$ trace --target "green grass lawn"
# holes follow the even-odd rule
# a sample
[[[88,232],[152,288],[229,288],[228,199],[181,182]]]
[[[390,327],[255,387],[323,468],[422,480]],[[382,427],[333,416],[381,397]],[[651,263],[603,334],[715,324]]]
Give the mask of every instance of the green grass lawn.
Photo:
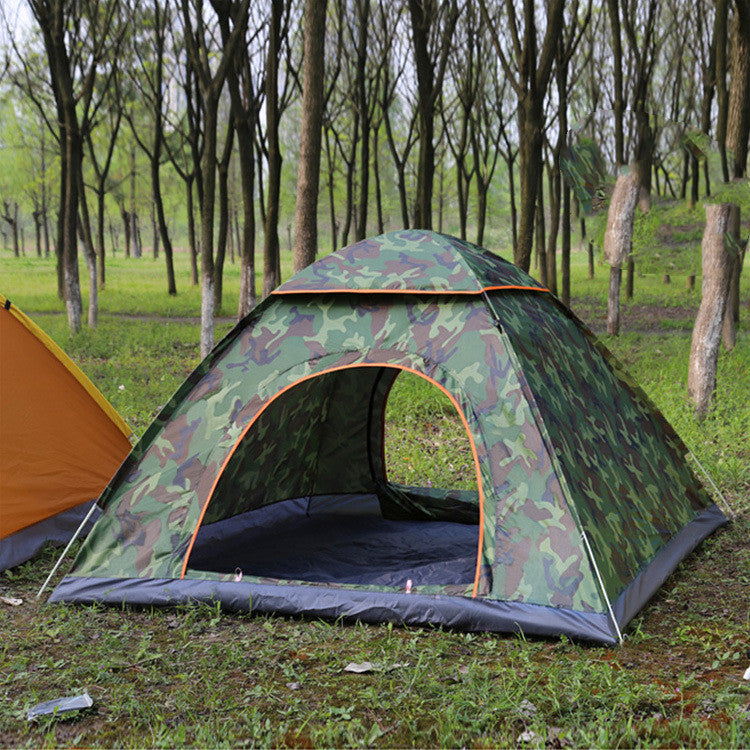
[[[343,624],[269,616],[229,615],[208,606],[172,609],[138,609],[46,605],[33,597],[55,558],[54,552],[0,576],[0,595],[23,598],[21,607],[0,606],[0,747],[147,746],[298,747],[341,746],[421,747],[447,746],[750,747],[750,683],[741,679],[750,662],[750,436],[750,261],[743,276],[741,323],[736,350],[720,354],[717,408],[704,422],[695,422],[686,395],[687,363],[693,319],[700,292],[688,292],[681,277],[664,286],[660,276],[637,277],[635,299],[625,305],[622,336],[606,341],[680,433],[739,512],[736,521],[707,540],[679,568],[627,630],[625,645],[615,648],[506,635],[470,634],[435,629]],[[198,361],[199,290],[190,286],[186,256],[178,254],[178,296],[170,299],[165,292],[163,260],[108,258],[108,285],[101,293],[100,327],[71,338],[55,288],[54,264],[49,260],[17,259],[0,252],[0,291],[29,313],[77,362],[139,434]],[[387,414],[389,477],[395,481],[469,487],[474,483],[471,455],[451,406],[433,387],[418,378],[400,377],[392,393]],[[572,307],[595,329],[602,330],[607,278],[603,265],[592,282],[585,277],[585,257],[574,254]],[[37,702],[85,690],[94,698],[95,707],[72,718],[26,722],[25,711]],[[238,269],[227,264],[225,315],[236,310]],[[358,675],[342,671],[349,662],[371,661],[374,671]],[[284,279],[290,275],[291,258],[283,253]],[[216,333],[226,332],[232,323],[223,321]]]

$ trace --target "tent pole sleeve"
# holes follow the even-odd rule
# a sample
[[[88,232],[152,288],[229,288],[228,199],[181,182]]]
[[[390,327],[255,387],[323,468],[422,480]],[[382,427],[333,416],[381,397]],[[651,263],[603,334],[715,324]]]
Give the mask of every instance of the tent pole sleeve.
[[[693,452],[689,449],[688,453],[695,462],[707,480],[713,488],[721,500],[730,517],[735,520],[736,514],[724,495],[719,489],[715,482]]]
[[[607,607],[609,615],[611,619],[615,629],[619,643],[622,645],[624,640],[613,611],[612,606],[605,587],[597,564],[594,556],[585,530],[581,528],[581,536],[584,542],[591,563],[593,567]]]
[[[36,599],[40,597],[51,579],[58,569],[73,543],[74,543],[89,520],[97,506],[94,501],[85,517],[68,543],[44,582],[36,596]]]

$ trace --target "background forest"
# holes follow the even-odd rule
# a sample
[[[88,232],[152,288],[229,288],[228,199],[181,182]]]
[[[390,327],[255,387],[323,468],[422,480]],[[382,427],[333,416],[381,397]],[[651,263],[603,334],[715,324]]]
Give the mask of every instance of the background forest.
[[[164,291],[174,295],[189,284],[202,286],[202,353],[213,344],[213,311],[227,309],[222,284],[226,262],[240,264],[239,316],[280,282],[280,252],[293,251],[296,270],[330,249],[397,227],[433,228],[480,243],[513,259],[570,302],[570,249],[600,250],[608,199],[616,175],[628,166],[643,187],[626,287],[631,295],[635,263],[641,272],[691,275],[699,271],[702,201],[750,201],[746,177],[750,110],[750,1],[637,0],[522,2],[403,0],[278,0],[261,4],[237,0],[127,1],[5,0],[3,7],[0,198],[3,238],[15,251],[57,258],[59,296],[65,300],[71,331],[80,329],[82,309],[78,266],[79,246],[88,271],[88,323],[97,324],[98,288],[105,288],[108,255],[164,257]],[[190,279],[175,277],[173,253],[189,253]]]

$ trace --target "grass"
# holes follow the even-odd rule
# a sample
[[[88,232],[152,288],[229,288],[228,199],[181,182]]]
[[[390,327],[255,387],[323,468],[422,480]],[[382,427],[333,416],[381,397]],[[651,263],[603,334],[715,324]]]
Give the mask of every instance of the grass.
[[[206,605],[169,609],[48,606],[33,597],[56,556],[52,549],[30,564],[0,574],[0,595],[23,598],[21,607],[0,604],[0,747],[147,746],[317,747],[321,746],[404,747],[451,746],[746,747],[750,745],[750,684],[741,678],[750,661],[750,422],[750,337],[747,306],[743,308],[737,348],[720,356],[717,408],[703,423],[694,421],[686,396],[687,357],[697,296],[676,282],[666,287],[657,276],[636,278],[636,298],[625,311],[623,336],[605,342],[624,362],[718,482],[739,513],[737,521],[712,536],[684,562],[630,626],[624,646],[613,648],[509,635],[459,633],[437,629],[347,624],[268,616],[227,614]],[[161,261],[115,259],[109,265],[100,326],[71,339],[54,290],[54,269],[49,261],[14,258],[0,253],[4,290],[68,351],[139,434],[198,360],[198,291],[189,287],[185,257],[179,257],[178,298],[165,296]],[[471,462],[463,431],[448,402],[424,380],[399,376],[390,398],[387,420],[390,479],[402,482],[474,486]],[[600,329],[607,284],[603,268],[592,282],[585,278],[585,260],[574,256],[573,308]],[[24,714],[34,703],[85,690],[95,699],[93,708],[69,718],[57,717],[28,724]],[[348,662],[372,661],[376,671],[354,675],[343,671]],[[227,310],[236,305],[236,269],[227,273]],[[750,296],[750,273],[744,269],[742,300]]]

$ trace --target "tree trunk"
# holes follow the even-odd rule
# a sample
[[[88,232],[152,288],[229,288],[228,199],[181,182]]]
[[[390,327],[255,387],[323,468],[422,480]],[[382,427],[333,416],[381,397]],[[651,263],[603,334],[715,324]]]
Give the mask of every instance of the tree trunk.
[[[629,258],[632,250],[632,240],[635,211],[641,188],[637,180],[632,175],[620,175],[617,180],[609,207],[604,242],[604,257],[611,266],[608,305],[607,333],[614,336],[619,334],[620,316],[619,305],[622,264]]]
[[[317,221],[322,135],[322,124],[324,101],[324,48],[327,0],[305,0],[305,36],[304,45],[302,113],[295,213],[294,268],[295,273],[314,262],[318,250]]]
[[[104,288],[106,279],[105,268],[105,200],[104,186],[100,184],[97,193],[97,212],[96,253],[98,257],[98,267],[99,285]]]
[[[358,111],[360,115],[360,126],[361,130],[359,168],[360,183],[359,200],[355,230],[355,241],[363,240],[367,235],[367,223],[369,194],[370,148],[370,104],[367,93],[366,68],[368,57],[368,29],[370,13],[370,0],[360,0],[359,6],[359,36],[357,50],[356,81],[355,85]]]
[[[514,166],[515,162],[515,155],[509,156],[506,161],[509,177],[509,193],[511,217],[511,227],[512,247],[515,248],[518,243],[518,221],[515,184]]]
[[[164,212],[163,201],[160,183],[160,163],[161,139],[155,135],[154,149],[153,153],[154,157],[151,161],[151,176],[152,190],[158,228],[164,250],[167,280],[168,294],[173,295],[177,294],[173,257],[173,247],[171,242]],[[192,200],[188,204],[188,219],[190,239],[191,275],[195,273],[196,280],[192,283],[197,283],[197,266],[193,272],[193,265],[197,265],[194,250],[194,231],[192,209]],[[192,197],[191,183],[187,182],[188,195]]]
[[[76,123],[71,123],[66,128],[67,132],[63,142],[61,165],[61,202],[58,235],[58,244],[62,258],[64,294],[69,328],[72,333],[80,332],[82,325],[82,302],[78,266],[77,239],[77,228],[79,196],[78,192],[79,180],[78,175],[82,172],[83,144]]]
[[[89,290],[88,323],[89,328],[95,328],[98,323],[98,289],[97,266],[97,256],[91,233],[90,220],[82,173],[81,171],[79,189],[79,218],[78,227],[84,246],[84,257],[89,274]]]
[[[478,174],[477,179],[477,243],[480,247],[483,246],[487,211],[487,196],[489,188],[489,183],[484,181]]]
[[[716,62],[716,84],[717,106],[716,138],[718,145],[724,183],[729,181],[729,171],[726,148],[728,113],[728,94],[726,86],[727,68],[728,10],[728,0],[716,0],[713,42],[715,46]]]
[[[330,129],[326,127],[325,134],[325,141],[327,164],[327,181],[329,208],[331,239],[331,250],[334,251],[338,249],[337,245],[338,237],[338,222],[336,217],[335,194],[335,146],[332,148],[330,141]]]
[[[559,160],[553,157],[553,166],[549,176],[549,194],[550,224],[547,243],[546,258],[545,264],[542,252],[540,255],[540,272],[543,265],[546,269],[546,279],[542,277],[542,283],[546,285],[554,295],[558,295],[556,252],[560,225],[561,193],[562,178],[559,168]],[[540,198],[538,209],[543,222],[544,203],[540,188]],[[540,247],[544,240],[538,231],[537,242]],[[539,216],[536,223],[539,229]]]
[[[279,262],[279,244],[278,229],[281,173],[282,161],[279,138],[278,78],[281,35],[281,18],[284,4],[282,0],[272,0],[270,28],[266,70],[266,117],[268,148],[268,189],[266,213],[264,249],[263,298],[267,297],[280,283]]]
[[[50,244],[48,220],[47,176],[46,175],[46,152],[45,129],[43,125],[41,140],[41,216],[44,240],[45,251],[44,255],[47,259],[50,254]]]
[[[631,254],[627,261],[626,276],[626,287],[625,296],[626,300],[632,300],[634,293],[634,260]]]
[[[544,195],[543,183],[540,179],[540,184],[538,192],[538,203],[535,220],[536,224],[536,248],[542,284],[548,287],[556,295],[556,267],[554,257],[551,261],[545,250],[546,236]],[[550,279],[550,268],[551,264],[553,269],[553,277]],[[542,270],[546,268],[546,272]]]
[[[702,298],[693,331],[688,377],[688,393],[695,407],[695,415],[700,418],[707,414],[714,400],[719,349],[730,284],[731,272],[730,253],[727,237],[734,220],[733,214],[738,209],[732,204],[706,205],[706,225],[702,246],[702,265],[703,269]]]
[[[222,155],[217,165],[219,196],[219,225],[217,241],[216,256],[214,266],[214,303],[216,312],[221,310],[223,302],[223,272],[226,255],[228,237],[231,231],[230,222],[229,191],[228,193],[230,163],[234,144],[234,120],[230,117]]]
[[[351,228],[354,209],[354,184],[356,164],[356,152],[359,139],[359,117],[357,112],[354,112],[353,135],[351,145],[351,150],[348,156],[343,154],[342,155],[346,164],[346,177],[345,181],[346,193],[346,198],[344,216],[344,224],[342,228],[341,237],[342,245],[348,245],[348,240],[349,232]]]
[[[201,216],[201,328],[200,343],[201,359],[205,358],[213,348],[214,344],[215,282],[214,269],[214,238],[216,170],[217,128],[218,97],[215,101],[206,96],[204,112],[204,148],[201,169],[203,184],[200,212]]]
[[[622,270],[620,266],[610,266],[610,277],[608,299],[607,324],[607,334],[611,336],[615,336],[619,335],[620,325],[620,294]]]
[[[429,35],[431,20],[422,0],[409,0],[408,4],[411,20],[411,27],[417,80],[418,98],[417,102],[418,116],[419,150],[418,154],[416,198],[414,222],[414,228],[432,229],[431,206],[434,171],[434,72],[429,54]]]
[[[157,260],[159,256],[160,242],[159,231],[154,202],[152,201],[151,209],[152,241],[152,252],[154,260]]]
[[[141,250],[140,237],[138,227],[138,217],[136,209],[136,190],[135,147],[132,147],[131,152],[130,190],[130,221],[131,225],[130,229],[133,246],[133,258],[141,258]]]
[[[729,93],[727,127],[727,148],[732,154],[732,176],[736,179],[743,179],[747,173],[748,141],[750,134],[750,0],[736,0],[736,6],[733,25],[731,50],[731,80]]]
[[[562,229],[561,262],[562,290],[562,301],[566,306],[570,306],[571,283],[570,274],[571,250],[571,222],[570,199],[570,188],[566,181],[561,188],[563,192],[562,213]]]
[[[527,273],[530,268],[538,193],[541,185],[543,133],[543,118],[540,104],[531,100],[531,96],[527,95],[526,99],[519,102],[519,121],[520,141],[519,154],[520,176],[520,217],[517,241],[514,251],[514,263]]]
[[[588,243],[588,279],[595,279],[595,263],[594,244],[591,240]]]
[[[730,218],[727,233],[726,243],[728,250],[730,270],[730,281],[726,309],[723,322],[722,337],[724,348],[730,352],[736,344],[736,324],[739,318],[739,286],[742,260],[744,260],[744,254],[740,249],[741,216],[740,207],[735,205]]]
[[[192,176],[186,183],[186,197],[189,245],[191,278],[191,284],[197,287],[199,278],[197,260],[198,255],[197,240],[195,228],[195,220],[192,189],[194,179]]]
[[[624,165],[625,161],[624,156],[624,110],[623,87],[623,58],[622,39],[618,0],[607,0],[607,7],[610,20],[614,73],[613,110],[615,130],[615,161],[618,168]]]
[[[39,215],[39,211],[35,209],[32,214],[34,223],[35,237],[35,245],[37,257],[40,258],[42,257],[41,241],[41,236]]]
[[[130,235],[130,223],[129,214],[123,203],[119,206],[120,210],[120,214],[123,224],[125,247],[125,258],[131,258]]]
[[[384,233],[384,222],[382,202],[382,192],[379,167],[379,127],[373,128],[373,142],[372,146],[373,154],[373,167],[375,182],[375,190],[378,234]],[[441,199],[442,197],[442,171],[441,173]]]

